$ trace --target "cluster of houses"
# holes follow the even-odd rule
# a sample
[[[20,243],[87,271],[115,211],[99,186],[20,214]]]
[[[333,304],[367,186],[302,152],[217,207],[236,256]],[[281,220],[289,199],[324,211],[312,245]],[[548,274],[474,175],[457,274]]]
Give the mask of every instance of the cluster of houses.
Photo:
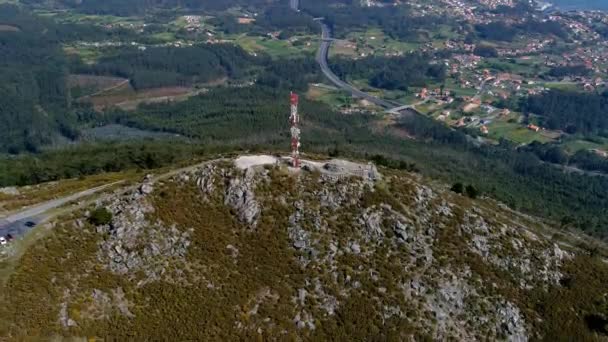
[[[512,7],[516,4],[513,0],[479,0],[479,3],[490,8],[495,8],[499,6],[505,6]]]
[[[501,47],[497,48],[497,52],[499,56],[504,57],[511,57],[524,56],[539,53],[545,50],[545,49],[556,41],[553,39],[546,39],[542,40],[538,39],[533,39],[528,41],[524,47],[516,47],[512,48],[506,47]]]

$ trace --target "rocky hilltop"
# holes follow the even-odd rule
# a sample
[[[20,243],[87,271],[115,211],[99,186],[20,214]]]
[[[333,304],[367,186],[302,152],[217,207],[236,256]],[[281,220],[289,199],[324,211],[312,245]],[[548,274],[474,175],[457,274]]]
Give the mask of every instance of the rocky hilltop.
[[[428,183],[418,175],[340,160],[325,162],[306,161],[298,172],[286,166],[282,160],[267,155],[210,162],[158,182],[149,176],[135,190],[100,199],[95,206],[53,222],[53,233],[27,252],[3,288],[0,331],[8,340],[26,337],[95,337],[123,340],[225,340],[258,338],[275,340],[366,339],[395,340],[499,340],[520,341],[569,337],[596,340],[608,339],[608,264],[591,249],[567,242],[537,219],[515,212],[489,199],[473,200],[452,192],[446,186]],[[90,219],[101,211],[107,213],[107,222]]]

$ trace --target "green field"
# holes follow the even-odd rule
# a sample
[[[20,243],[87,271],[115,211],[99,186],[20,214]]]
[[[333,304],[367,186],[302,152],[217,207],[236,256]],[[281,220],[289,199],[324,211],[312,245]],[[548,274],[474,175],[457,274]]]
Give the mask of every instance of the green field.
[[[173,42],[177,39],[174,33],[172,32],[162,32],[151,35],[150,37],[158,41],[163,42],[170,43],[168,42]]]
[[[348,95],[339,90],[333,90],[328,88],[316,86],[310,86],[308,91],[306,95],[308,99],[322,102],[327,104],[335,108],[339,108],[347,103],[346,97]]]
[[[565,142],[564,145],[565,148],[568,152],[573,153],[582,150],[598,149],[608,151],[608,139],[597,138],[598,141],[592,141],[581,139],[570,140]]]
[[[376,54],[393,53],[399,52],[403,53],[412,52],[420,48],[423,44],[416,42],[406,42],[393,39],[388,36],[378,28],[371,28],[365,31],[357,31],[350,33],[346,36],[346,40],[356,43],[359,48],[361,53],[369,54],[373,52]]]
[[[258,36],[251,36],[244,34],[236,36],[230,36],[226,39],[230,39],[247,51],[251,53],[265,53],[273,57],[297,57],[302,55],[302,53],[314,53],[318,47],[312,36],[298,36],[297,39],[304,41],[309,41],[312,43],[308,46],[305,44],[297,46],[286,40],[281,40]]]
[[[83,62],[88,64],[92,64],[96,63],[99,58],[103,56],[101,48],[91,47],[87,46],[65,45],[63,48],[64,52],[69,55],[75,55],[81,58]]]
[[[39,10],[34,12],[40,16],[52,17],[59,22],[68,23],[86,24],[99,26],[112,25],[119,25],[125,27],[142,27],[144,23],[144,19],[137,17],[121,17],[109,15],[90,15],[64,10]]]
[[[538,141],[544,143],[550,142],[554,140],[542,134],[542,131],[538,132],[535,132],[525,127],[518,123],[512,123],[501,121],[493,121],[488,127],[490,132],[488,136],[494,139],[504,138],[520,144],[528,144],[534,141]]]
[[[568,91],[575,91],[580,89],[577,83],[573,82],[547,82],[542,85],[545,87],[551,89],[561,90]]]

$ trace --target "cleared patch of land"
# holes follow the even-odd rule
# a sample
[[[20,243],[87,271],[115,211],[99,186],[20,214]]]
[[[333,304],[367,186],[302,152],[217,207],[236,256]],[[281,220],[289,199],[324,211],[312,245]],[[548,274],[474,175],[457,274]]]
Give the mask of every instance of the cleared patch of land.
[[[0,24],[0,32],[17,32],[22,31],[18,27],[10,25]]]
[[[72,95],[79,98],[78,100],[84,99],[88,97],[107,92],[124,85],[128,84],[129,80],[124,78],[104,76],[86,75],[69,75],[68,80],[68,86],[72,91]]]
[[[117,85],[127,80],[128,79],[117,77],[103,76],[89,75],[73,74],[68,76],[68,87],[94,87],[100,90],[106,89]]]
[[[181,101],[187,99],[188,97],[197,95],[204,91],[203,89],[194,89],[186,87],[166,87],[149,89],[136,91],[127,84],[114,92],[105,93],[98,96],[94,96],[89,99],[96,110],[102,110],[109,107],[115,106],[127,110],[135,110],[139,104],[146,103],[155,103],[171,101]]]
[[[82,140],[87,141],[110,140],[119,141],[143,139],[158,139],[179,137],[179,135],[168,133],[149,131],[116,124],[112,124],[103,126],[87,129],[82,132]]]

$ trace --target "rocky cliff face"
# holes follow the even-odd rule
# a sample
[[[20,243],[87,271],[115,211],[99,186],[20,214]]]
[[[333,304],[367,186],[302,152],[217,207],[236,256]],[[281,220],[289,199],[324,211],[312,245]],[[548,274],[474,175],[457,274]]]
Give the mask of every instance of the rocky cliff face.
[[[513,212],[489,200],[474,201],[448,191],[445,186],[428,184],[416,175],[381,169],[349,163],[307,163],[304,171],[295,172],[275,163],[239,168],[229,161],[217,161],[158,183],[148,180],[137,190],[97,203],[114,214],[111,225],[93,227],[78,217],[70,218],[55,234],[63,250],[57,257],[53,271],[39,274],[38,285],[50,288],[41,320],[29,321],[26,316],[7,324],[7,333],[17,336],[19,331],[76,336],[197,339],[204,338],[332,339],[350,340],[364,338],[404,340],[435,339],[523,341],[550,337],[561,323],[551,310],[576,311],[578,320],[568,331],[597,339],[606,338],[601,329],[592,329],[584,322],[589,314],[605,319],[608,294],[601,281],[608,280],[605,262],[546,237],[545,227],[535,219]],[[572,295],[585,292],[594,304],[574,298],[563,308],[553,307],[556,296]],[[594,265],[595,275],[579,275],[576,269],[581,263]],[[37,267],[19,269],[18,278],[31,279]],[[22,282],[12,280],[8,286],[14,291],[24,291]],[[36,301],[23,293],[22,304]],[[33,250],[30,258],[34,258],[45,250]],[[9,299],[6,307],[19,304]]]

